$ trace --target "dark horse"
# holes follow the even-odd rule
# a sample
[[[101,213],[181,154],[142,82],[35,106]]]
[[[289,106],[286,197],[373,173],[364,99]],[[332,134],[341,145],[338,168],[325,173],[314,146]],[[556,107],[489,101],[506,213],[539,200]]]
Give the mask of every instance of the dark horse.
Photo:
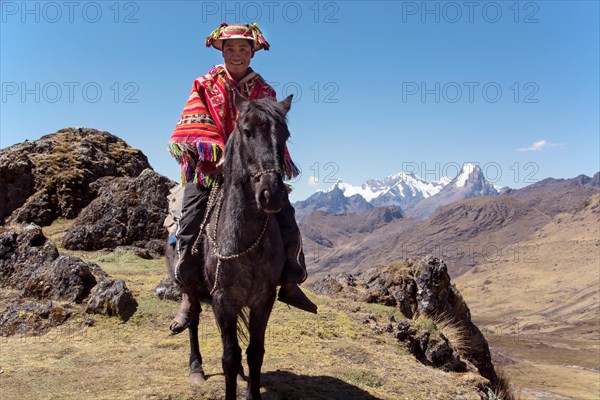
[[[265,99],[250,101],[236,94],[235,102],[238,113],[237,125],[227,142],[224,154],[222,180],[218,179],[213,186],[208,205],[203,247],[205,258],[205,279],[206,289],[200,292],[210,291],[213,311],[221,333],[223,346],[222,365],[226,381],[226,399],[236,399],[236,376],[243,373],[241,365],[241,349],[238,342],[238,318],[247,323],[249,342],[246,352],[249,369],[247,399],[260,399],[260,376],[264,353],[264,340],[266,328],[276,296],[276,289],[285,261],[284,247],[277,221],[269,216],[279,211],[287,200],[287,191],[282,179],[285,147],[289,134],[286,122],[286,115],[290,108],[292,95],[281,102]],[[190,366],[192,382],[205,380],[198,342],[199,316],[194,316],[189,327],[191,351]]]

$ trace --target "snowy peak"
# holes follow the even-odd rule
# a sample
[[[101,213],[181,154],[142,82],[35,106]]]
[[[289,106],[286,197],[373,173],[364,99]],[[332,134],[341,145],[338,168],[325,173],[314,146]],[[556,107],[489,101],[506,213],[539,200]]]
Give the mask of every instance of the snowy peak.
[[[446,178],[440,182],[428,182],[412,173],[399,172],[400,173],[379,179],[370,179],[358,187],[338,180],[328,191],[337,188],[343,192],[346,197],[350,197],[355,195],[359,195],[367,201],[375,206],[405,206],[419,201],[437,194],[451,179]]]
[[[470,177],[472,177],[474,173],[481,173],[479,166],[469,163],[465,163],[462,168],[460,174],[454,179],[456,188],[464,187],[468,182]]]
[[[428,182],[412,173],[402,172],[379,179],[369,179],[361,185],[357,186],[338,180],[328,190],[318,192],[304,201],[296,203],[295,207],[300,217],[314,211],[323,211],[329,214],[344,214],[352,212],[360,213],[375,207],[398,207],[410,214],[421,217],[429,216],[437,207],[459,200],[467,198],[499,194],[498,190],[489,182],[485,178],[479,166],[472,163],[464,163],[456,178],[442,177],[439,181]]]
[[[461,197],[466,197],[464,198],[492,195],[498,195],[499,193],[496,187],[486,180],[481,169],[477,164],[465,163],[457,177],[452,180],[449,184],[445,186],[443,192],[452,192],[457,191],[461,193]]]

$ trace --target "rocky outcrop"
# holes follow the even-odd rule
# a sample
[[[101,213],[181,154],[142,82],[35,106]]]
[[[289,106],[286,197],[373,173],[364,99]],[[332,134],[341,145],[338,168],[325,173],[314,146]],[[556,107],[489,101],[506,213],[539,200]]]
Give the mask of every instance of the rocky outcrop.
[[[107,132],[86,128],[66,128],[52,134],[46,135],[37,140],[14,145],[0,151],[0,223],[9,217],[9,222],[33,222],[41,226],[49,225],[57,217],[75,218],[81,210],[96,197],[95,189],[91,184],[102,177],[136,177],[145,169],[150,167],[147,158],[140,150],[132,148],[124,141]]]
[[[472,323],[469,309],[456,287],[451,283],[446,264],[434,257],[424,257],[416,260],[409,260],[389,265],[375,267],[356,275],[342,274],[312,283],[308,288],[317,293],[332,296],[341,296],[357,301],[382,304],[399,308],[403,315],[410,320],[417,316],[428,317],[436,321],[445,321],[460,333],[462,345],[461,355],[464,360],[459,359],[446,348],[447,338],[437,333],[436,329],[425,332],[412,322],[407,326],[397,326],[391,329],[399,340],[404,340],[411,351],[421,360],[428,360],[431,364],[454,370],[461,370],[463,361],[468,361],[494,386],[498,381],[492,362],[488,343],[479,329]]]
[[[455,349],[453,349],[449,340],[442,331],[422,329],[416,323],[407,320],[399,322],[393,332],[396,338],[400,341],[405,343],[407,348],[412,354],[422,362],[447,371],[460,372],[464,372],[476,369],[469,363],[464,361]]]
[[[123,281],[112,281],[98,265],[85,262],[78,258],[59,254],[55,244],[44,236],[41,228],[33,223],[21,230],[4,228],[0,235],[0,287],[9,293],[2,300],[2,304],[7,304],[0,317],[0,335],[4,335],[33,332],[38,333],[48,328],[62,324],[75,313],[74,304],[87,304],[86,311],[114,316],[127,320],[135,310],[137,303]]]
[[[72,226],[63,238],[63,246],[68,249],[75,250],[96,250],[104,248],[113,248],[124,245],[131,245],[144,248],[158,254],[162,254],[165,234],[163,224],[168,212],[168,202],[167,197],[170,190],[176,183],[150,169],[146,169],[138,176],[134,178],[103,178],[95,182],[92,186],[98,195],[79,215],[74,221]]]

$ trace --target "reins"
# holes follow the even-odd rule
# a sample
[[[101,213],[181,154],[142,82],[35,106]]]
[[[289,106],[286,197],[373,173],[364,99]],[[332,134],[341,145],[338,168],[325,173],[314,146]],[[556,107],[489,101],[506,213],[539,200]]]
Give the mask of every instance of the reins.
[[[258,236],[252,244],[243,251],[234,254],[224,255],[220,252],[217,240],[218,224],[223,203],[224,190],[221,184],[222,176],[217,176],[211,189],[207,206],[203,220],[200,226],[199,234],[192,247],[192,254],[197,255],[201,237],[205,234],[213,247],[213,252],[217,260],[217,265],[213,287],[210,292],[211,296],[217,291],[221,270],[221,260],[231,260],[240,258],[248,254],[254,250],[262,240],[266,231],[268,225],[270,214],[266,213],[265,219],[261,230]],[[263,175],[269,173],[283,174],[281,168],[274,168],[259,171],[251,176],[251,179],[258,179]],[[215,225],[212,237],[210,234],[210,224],[208,223],[210,215],[215,208],[216,205]]]

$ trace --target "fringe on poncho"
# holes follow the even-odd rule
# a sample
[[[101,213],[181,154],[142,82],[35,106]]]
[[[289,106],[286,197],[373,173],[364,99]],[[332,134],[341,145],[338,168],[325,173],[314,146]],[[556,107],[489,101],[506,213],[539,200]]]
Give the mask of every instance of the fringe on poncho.
[[[195,80],[191,91],[180,118],[168,144],[168,152],[181,164],[181,179],[182,185],[191,181],[206,187],[212,185],[212,174],[215,170],[216,163],[221,159],[227,140],[232,132],[237,115],[234,103],[233,90],[238,90],[242,95],[251,100],[266,98],[276,99],[276,94],[273,88],[265,82],[261,76],[252,71],[239,83],[230,78],[223,65],[216,65],[207,74]],[[293,162],[286,147],[284,165],[285,178],[290,179],[298,175],[299,171]]]

